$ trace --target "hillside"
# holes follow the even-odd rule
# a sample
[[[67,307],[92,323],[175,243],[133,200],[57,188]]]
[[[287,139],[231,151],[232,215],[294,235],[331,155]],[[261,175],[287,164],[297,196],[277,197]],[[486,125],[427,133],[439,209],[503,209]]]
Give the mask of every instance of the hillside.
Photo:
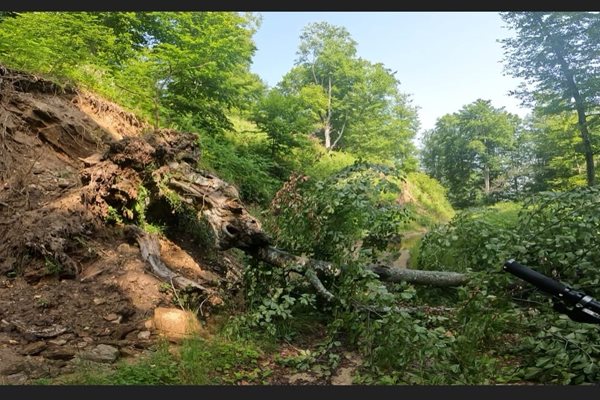
[[[3,362],[0,368],[0,382],[17,383],[66,373],[75,369],[75,357],[92,352],[103,344],[116,348],[121,357],[136,357],[157,340],[157,333],[143,326],[158,306],[174,307],[173,290],[164,290],[164,283],[146,272],[139,248],[126,238],[120,226],[107,224],[82,202],[83,176],[87,157],[104,152],[117,140],[149,133],[149,127],[133,115],[95,95],[70,88],[62,88],[48,81],[0,67],[0,238],[0,352]],[[177,272],[216,290],[227,278],[228,290],[235,290],[236,265],[232,256],[224,255],[205,262],[201,251],[186,251],[181,248],[190,245],[182,238],[175,242],[163,236],[161,243],[163,261]],[[204,303],[203,316],[209,315],[211,307],[222,302],[216,297]]]

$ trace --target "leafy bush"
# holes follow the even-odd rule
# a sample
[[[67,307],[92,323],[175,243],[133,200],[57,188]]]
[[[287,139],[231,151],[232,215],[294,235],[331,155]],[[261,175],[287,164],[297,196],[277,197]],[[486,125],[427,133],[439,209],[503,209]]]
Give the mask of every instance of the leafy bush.
[[[238,187],[242,201],[267,204],[281,183],[268,172],[274,167],[270,157],[264,156],[265,152],[260,151],[260,143],[248,143],[244,145],[240,145],[225,137],[216,137],[201,135],[201,141],[202,155],[199,162],[199,167],[213,171],[222,179]]]
[[[477,210],[477,218],[469,211],[460,212],[449,224],[438,227],[425,235],[421,242],[418,263],[419,269],[445,270],[461,272],[478,271],[490,271],[499,270],[499,266],[504,262],[511,253],[510,244],[514,239],[514,230],[499,226],[492,222],[487,221],[483,215],[496,212],[491,209],[485,211]]]
[[[600,374],[598,363],[600,359],[600,334],[595,326],[575,323],[551,310],[548,298],[530,286],[511,276],[500,272],[501,265],[510,257],[526,265],[597,297],[600,272],[597,268],[600,257],[600,187],[586,187],[564,192],[552,192],[540,193],[525,200],[522,206],[507,203],[484,209],[477,209],[460,213],[446,226],[439,227],[424,237],[420,250],[419,267],[460,271],[481,271],[473,274],[471,284],[499,299],[505,299],[488,308],[495,310],[493,314],[486,313],[481,306],[485,298],[477,297],[471,304],[480,308],[481,313],[472,310],[465,315],[478,321],[479,329],[485,329],[481,319],[494,315],[512,327],[492,325],[492,329],[512,335],[516,345],[502,350],[490,343],[483,343],[478,347],[491,349],[505,356],[518,358],[517,364],[510,376],[512,380],[523,380],[548,383],[575,384],[598,381]],[[476,338],[478,333],[474,331],[464,337]],[[498,337],[492,333],[489,337]]]
[[[530,331],[530,336],[524,337],[515,351],[522,355],[524,368],[519,371],[522,379],[533,381],[557,384],[580,384],[586,382],[598,382],[600,378],[600,332],[596,326],[574,323],[565,316],[558,317],[547,310],[548,314],[540,315],[527,321],[527,325]]]
[[[304,176],[295,176],[278,192],[271,206],[272,212],[277,218],[272,223],[271,230],[275,235],[279,245],[294,252],[310,254],[322,259],[336,261],[345,260],[360,247],[374,251],[383,249],[392,240],[400,235],[402,223],[410,217],[407,211],[396,202],[400,192],[399,184],[401,177],[393,170],[384,166],[357,162],[327,178],[319,180]]]
[[[526,265],[530,265],[541,272],[558,278],[584,289],[594,296],[599,296],[600,272],[598,266],[600,262],[600,186],[579,188],[565,192],[547,192],[541,193],[525,201],[523,210],[519,217],[519,242],[514,248],[514,256]]]

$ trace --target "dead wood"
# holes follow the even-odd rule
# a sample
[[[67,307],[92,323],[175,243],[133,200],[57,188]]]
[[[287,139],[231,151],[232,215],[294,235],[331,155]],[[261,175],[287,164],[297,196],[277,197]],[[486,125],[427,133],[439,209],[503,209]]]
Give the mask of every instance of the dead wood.
[[[130,224],[127,228],[127,234],[134,237],[139,245],[142,258],[150,268],[149,271],[158,278],[164,281],[172,283],[177,289],[196,289],[209,294],[214,291],[201,285],[170,270],[161,259],[160,254],[160,244],[157,236],[144,231],[138,227]]]

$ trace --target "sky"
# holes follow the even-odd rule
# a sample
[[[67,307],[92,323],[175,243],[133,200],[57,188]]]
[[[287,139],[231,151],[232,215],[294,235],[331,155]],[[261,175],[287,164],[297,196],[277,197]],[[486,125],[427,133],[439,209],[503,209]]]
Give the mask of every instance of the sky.
[[[256,73],[270,86],[274,86],[293,66],[301,32],[308,23],[323,21],[346,28],[358,45],[358,56],[372,62],[380,62],[397,74],[402,92],[410,94],[413,105],[418,106],[421,130],[433,128],[437,119],[445,114],[455,112],[479,98],[492,101],[493,106],[502,107],[523,117],[530,111],[521,107],[518,100],[507,93],[516,88],[521,81],[503,74],[503,49],[497,40],[511,36],[512,32],[505,27],[498,13],[492,12],[390,12],[262,12],[262,24],[254,37],[257,48],[251,69]]]

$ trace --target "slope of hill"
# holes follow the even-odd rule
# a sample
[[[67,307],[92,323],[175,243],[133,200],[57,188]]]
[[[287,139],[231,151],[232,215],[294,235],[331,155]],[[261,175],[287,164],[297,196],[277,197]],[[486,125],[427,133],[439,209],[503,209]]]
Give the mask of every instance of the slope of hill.
[[[158,336],[144,325],[158,306],[174,307],[173,291],[164,287],[164,283],[147,272],[139,248],[128,240],[122,228],[98,218],[82,200],[84,183],[81,172],[86,165],[86,158],[104,152],[115,140],[142,135],[150,130],[145,123],[119,107],[92,94],[58,86],[46,80],[0,67],[0,360],[0,383],[24,383],[35,379],[65,374],[76,368],[76,358],[92,358],[97,352],[110,346],[118,357],[135,357],[155,342]],[[205,285],[219,290],[227,273],[228,290],[232,288],[231,271],[237,268],[234,258],[224,253],[219,259],[203,260],[203,254],[183,238],[176,243],[166,238],[161,240],[163,261],[177,272]],[[204,315],[209,314],[211,306],[221,303],[218,298],[212,298],[204,304]],[[116,183],[111,190],[127,190]]]

